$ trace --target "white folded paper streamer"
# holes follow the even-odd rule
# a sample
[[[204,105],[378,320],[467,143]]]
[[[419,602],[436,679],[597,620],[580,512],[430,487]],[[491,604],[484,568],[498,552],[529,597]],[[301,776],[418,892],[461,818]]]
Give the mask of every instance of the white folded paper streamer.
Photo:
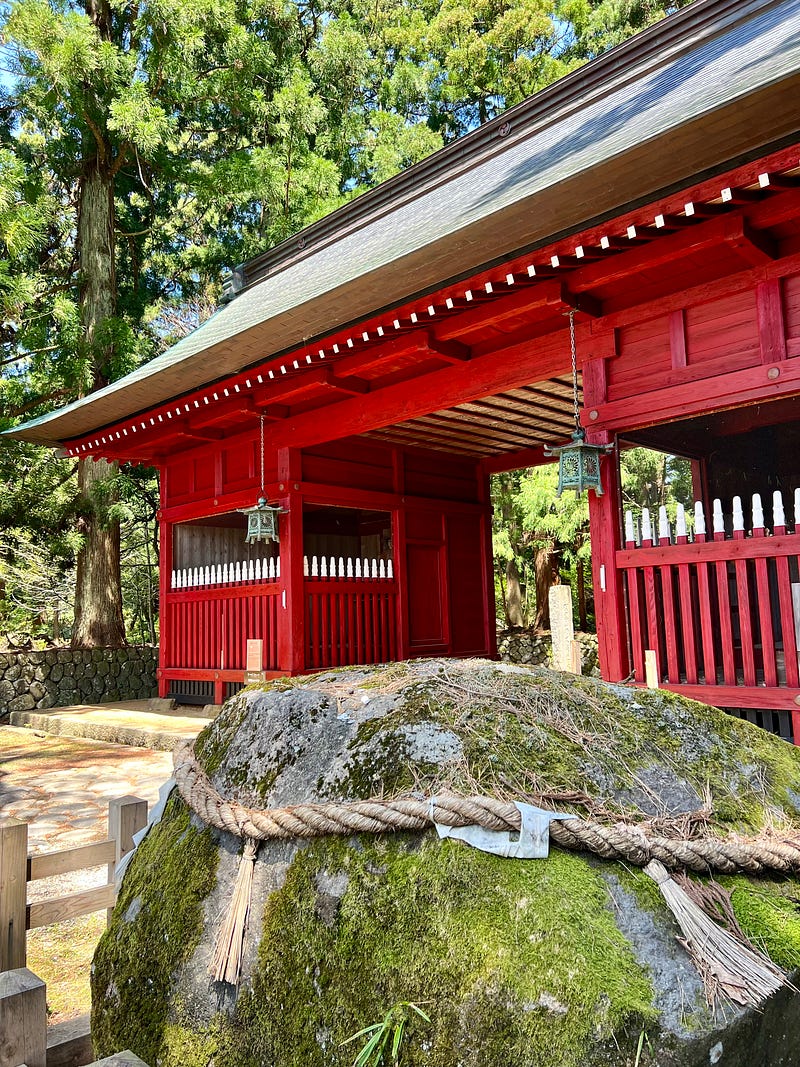
[[[431,816],[440,838],[454,838],[462,841],[474,848],[506,858],[526,859],[545,858],[549,853],[549,825],[552,820],[577,818],[574,814],[553,812],[520,802],[513,802],[521,816],[521,827],[519,831],[508,830],[492,831],[477,825],[454,827],[436,822],[435,815],[436,797],[431,799]]]

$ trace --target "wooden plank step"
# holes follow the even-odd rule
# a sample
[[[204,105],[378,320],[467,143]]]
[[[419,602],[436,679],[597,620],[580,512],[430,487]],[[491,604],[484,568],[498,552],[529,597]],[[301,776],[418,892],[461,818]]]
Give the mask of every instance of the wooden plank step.
[[[92,1061],[93,1053],[90,1030],[90,1015],[87,1013],[76,1018],[47,1027],[47,1042],[46,1063],[47,1067],[83,1067]]]

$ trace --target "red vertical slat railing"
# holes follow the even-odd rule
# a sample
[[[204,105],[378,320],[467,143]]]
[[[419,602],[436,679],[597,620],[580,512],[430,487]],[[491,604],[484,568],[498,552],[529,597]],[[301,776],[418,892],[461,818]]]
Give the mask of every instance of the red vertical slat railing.
[[[309,669],[315,669],[367,663],[386,662],[397,655],[396,614],[397,586],[390,569],[391,565],[385,562],[353,560],[318,559],[314,557],[306,568],[305,591],[306,615],[306,662]]]
[[[760,498],[753,496],[751,525],[748,533],[740,499],[735,498],[731,526],[727,529],[720,501],[713,502],[713,539],[707,539],[702,506],[695,505],[695,533],[690,539],[682,507],[679,511],[675,539],[662,508],[657,538],[653,536],[650,514],[643,509],[641,541],[638,545],[633,515],[626,514],[625,548],[617,553],[617,565],[626,577],[631,642],[636,682],[645,682],[644,653],[650,647],[657,653],[659,683],[683,691],[723,706],[790,708],[800,729],[798,648],[796,636],[800,623],[793,605],[793,584],[800,590],[800,497],[798,493],[794,529],[787,528],[780,492],[773,495],[773,532],[765,528]]]
[[[212,585],[170,590],[167,594],[163,614],[166,645],[165,668],[203,671],[242,670],[246,669],[246,644],[248,639],[261,639],[263,643],[263,670],[278,670],[277,653],[277,635],[279,586],[273,583],[240,583],[233,585]]]

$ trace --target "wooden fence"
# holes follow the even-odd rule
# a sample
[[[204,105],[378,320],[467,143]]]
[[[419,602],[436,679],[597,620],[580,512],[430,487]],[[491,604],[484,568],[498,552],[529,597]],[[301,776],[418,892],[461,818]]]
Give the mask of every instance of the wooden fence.
[[[28,855],[28,824],[9,818],[0,825],[0,972],[25,967],[27,958],[27,931],[105,909],[110,917],[116,898],[114,867],[133,846],[132,836],[145,826],[147,819],[147,802],[136,797],[126,796],[109,802],[108,840],[44,854]],[[27,887],[30,882],[103,865],[107,865],[108,879],[104,885],[61,896],[51,900],[27,903]]]
[[[45,984],[27,969],[27,931],[106,909],[109,921],[116,898],[114,871],[119,860],[133,848],[133,836],[147,823],[148,803],[138,797],[126,796],[109,802],[107,840],[44,854],[28,855],[28,824],[11,818],[0,823],[0,1067],[75,1067],[92,1059],[88,1016],[47,1028]],[[27,903],[28,883],[106,865],[108,878],[104,885],[48,900]],[[114,1063],[136,1065],[143,1062],[125,1052]]]
[[[397,658],[397,589],[391,560],[314,556],[304,559],[305,596],[306,666],[312,669],[391,661]]]
[[[792,711],[798,737],[798,633],[800,618],[800,492],[795,494],[794,523],[787,524],[781,492],[774,492],[771,503],[771,528],[766,524],[760,495],[753,495],[748,525],[740,497],[735,497],[727,514],[720,499],[713,502],[709,537],[703,503],[697,502],[688,523],[684,509],[679,505],[674,530],[662,506],[656,525],[647,508],[641,510],[641,528],[631,511],[626,513],[625,548],[617,554],[617,565],[626,575],[632,648],[637,682],[645,682],[645,652],[651,650],[658,684],[701,700],[729,707],[784,708]]]
[[[118,1067],[148,1067],[143,1061],[128,1050],[94,1062],[88,1026],[79,1035],[78,1040],[54,1040],[54,1032],[73,1024],[61,1024],[55,1027],[47,1027],[46,985],[39,977],[25,967],[0,972],[0,1067]]]

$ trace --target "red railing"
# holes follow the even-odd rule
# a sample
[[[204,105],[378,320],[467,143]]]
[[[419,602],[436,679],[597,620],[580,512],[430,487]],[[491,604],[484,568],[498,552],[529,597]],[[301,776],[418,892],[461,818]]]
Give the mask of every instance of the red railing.
[[[221,586],[209,585],[195,588],[174,590],[168,593],[162,611],[165,646],[163,664],[165,669],[216,671],[246,670],[246,643],[248,639],[260,639],[263,643],[262,670],[278,670],[278,620],[279,586],[274,582],[248,583]]]
[[[390,563],[379,561],[344,560],[318,560],[313,556],[310,565],[306,567],[305,600],[306,666],[311,669],[392,661],[397,658],[397,588]]]
[[[636,682],[646,682],[646,651],[654,653],[658,684],[721,706],[760,708],[791,708],[795,713],[800,679],[798,668],[798,613],[794,606],[800,599],[798,560],[800,553],[800,517],[796,515],[794,531],[787,530],[780,493],[773,494],[773,534],[765,528],[760,498],[754,495],[751,531],[746,534],[740,498],[734,498],[732,521],[726,525],[720,502],[715,500],[711,540],[707,538],[702,505],[695,505],[694,534],[689,534],[683,509],[679,508],[674,536],[662,507],[657,532],[652,529],[648,510],[643,508],[641,538],[637,537],[632,513],[626,514],[626,548],[616,554],[617,565],[626,575],[631,643]]]

